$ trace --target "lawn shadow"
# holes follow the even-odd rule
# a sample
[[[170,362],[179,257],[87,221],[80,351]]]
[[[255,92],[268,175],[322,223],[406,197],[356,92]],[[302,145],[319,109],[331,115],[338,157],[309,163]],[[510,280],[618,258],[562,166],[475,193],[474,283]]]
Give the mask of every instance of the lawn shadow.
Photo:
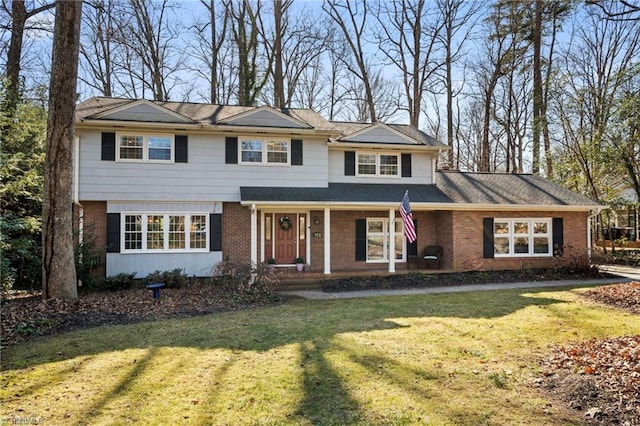
[[[301,344],[309,340],[328,339],[341,333],[355,333],[405,327],[388,318],[412,317],[473,318],[499,318],[530,306],[547,306],[567,302],[559,299],[530,296],[538,292],[548,292],[550,289],[526,289],[522,290],[487,291],[463,293],[380,297],[365,299],[318,300],[297,300],[281,305],[234,312],[219,313],[203,316],[124,325],[103,326],[59,335],[39,338],[3,350],[2,370],[31,367],[45,362],[54,362],[72,358],[128,349],[144,349],[152,347],[192,347],[202,349],[225,349],[262,352],[293,343]],[[49,345],[53,338],[57,345]]]

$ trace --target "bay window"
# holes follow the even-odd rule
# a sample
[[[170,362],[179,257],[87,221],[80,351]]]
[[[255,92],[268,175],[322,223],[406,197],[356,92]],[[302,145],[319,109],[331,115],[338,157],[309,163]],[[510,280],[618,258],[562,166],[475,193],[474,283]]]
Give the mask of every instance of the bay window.
[[[166,214],[123,214],[123,252],[189,251],[208,251],[208,214],[196,214],[168,213]]]

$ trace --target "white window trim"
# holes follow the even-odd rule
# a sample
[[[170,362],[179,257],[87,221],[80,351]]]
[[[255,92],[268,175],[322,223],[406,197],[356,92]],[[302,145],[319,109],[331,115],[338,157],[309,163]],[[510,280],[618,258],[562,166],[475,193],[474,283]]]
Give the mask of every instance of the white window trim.
[[[356,151],[355,157],[355,168],[356,176],[365,178],[367,177],[400,178],[401,176],[401,170],[402,166],[401,161],[401,154],[396,152],[384,152],[361,150],[363,151]],[[376,161],[375,168],[376,166],[376,174],[360,174],[359,169],[359,155],[375,155]],[[382,155],[391,156],[395,156],[397,159],[397,172],[395,175],[381,174],[381,169],[380,158]]]
[[[152,253],[182,253],[187,252],[191,253],[200,252],[208,252],[210,241],[210,214],[205,212],[161,212],[157,213],[125,212],[121,212],[121,230],[120,234],[121,242],[121,253],[127,254]],[[164,249],[147,249],[148,216],[164,216],[163,222],[164,226],[163,233]],[[185,216],[185,249],[169,249],[169,216]],[[141,231],[142,235],[142,249],[125,249],[126,242],[125,240],[126,232],[126,216],[141,216],[142,227]],[[205,248],[190,249],[190,244],[191,232],[190,228],[191,222],[191,216],[205,216],[206,229]]]
[[[528,258],[535,257],[553,257],[553,227],[552,218],[529,218],[494,218],[494,227],[493,231],[494,238],[509,238],[509,254],[500,254],[495,252],[495,244],[494,247],[494,258],[509,258],[524,257]],[[529,240],[529,253],[515,253],[514,239],[521,235],[526,236]],[[534,253],[534,238],[542,238],[546,237],[548,240],[548,253]],[[514,222],[528,222],[529,234],[514,234]],[[507,222],[509,227],[509,232],[506,234],[495,234],[495,222]],[[533,226],[534,222],[546,222],[548,232],[543,234],[535,234]]]
[[[129,162],[138,163],[142,162],[149,163],[162,163],[166,164],[175,162],[175,136],[172,134],[155,133],[119,132],[116,135],[116,162]],[[143,136],[143,159],[136,159],[120,158],[120,147],[121,149],[120,140],[121,136]],[[171,158],[167,160],[149,159],[149,137],[165,137],[171,139]]]
[[[241,165],[266,166],[291,166],[291,138],[265,137],[253,137],[245,136],[243,137],[238,137],[238,164]],[[261,142],[262,148],[262,162],[246,162],[242,160],[242,141],[257,141]],[[268,141],[287,142],[287,163],[268,162]]]
[[[389,263],[389,242],[390,232],[389,219],[387,218],[372,217],[366,219],[366,263]],[[378,222],[382,220],[383,224],[382,237],[383,235],[383,259],[370,260],[369,257],[369,223],[374,221]],[[401,235],[402,239],[402,259],[395,259],[395,263],[399,263],[406,262],[407,255],[406,250],[406,238],[404,235],[404,223],[399,232],[394,232],[394,236]],[[375,233],[376,236],[381,233]],[[398,248],[396,243],[396,245],[396,251]],[[401,219],[395,219],[397,221]]]

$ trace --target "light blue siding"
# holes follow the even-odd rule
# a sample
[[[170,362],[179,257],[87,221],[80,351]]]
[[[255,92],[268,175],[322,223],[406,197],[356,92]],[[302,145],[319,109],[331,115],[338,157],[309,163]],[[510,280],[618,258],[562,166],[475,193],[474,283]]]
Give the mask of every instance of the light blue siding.
[[[212,201],[236,202],[240,200],[240,186],[326,187],[328,180],[328,156],[325,138],[303,138],[303,166],[247,165],[225,164],[225,140],[223,136],[203,135],[189,135],[188,150],[188,163],[153,163],[101,161],[101,132],[80,132],[79,200],[160,201],[189,202]]]
[[[332,183],[365,183],[388,184],[406,183],[413,184],[433,184],[433,178],[432,172],[433,168],[432,162],[433,154],[424,152],[414,152],[411,154],[412,160],[412,175],[410,178],[406,177],[384,177],[362,176],[344,176],[344,151],[340,150],[330,150],[329,155],[329,181]]]
[[[115,253],[107,253],[106,268],[106,276],[112,276],[121,273],[135,273],[137,278],[144,278],[149,274],[156,271],[170,271],[178,268],[183,269],[188,276],[195,276],[199,277],[210,276],[212,270],[222,259],[222,252],[205,252],[201,253],[129,253],[125,254]]]
[[[260,110],[228,121],[228,124],[243,126],[268,127],[295,128],[306,128],[309,126],[306,126],[293,120],[288,119],[268,110]]]
[[[405,144],[415,142],[411,138],[404,136],[384,127],[375,127],[371,129],[353,137],[344,138],[345,141],[354,142],[366,142],[390,144]]]
[[[141,103],[127,108],[121,111],[109,114],[103,117],[112,120],[133,121],[142,122],[157,122],[180,123],[187,123],[192,122],[185,118],[180,117],[148,104]]]

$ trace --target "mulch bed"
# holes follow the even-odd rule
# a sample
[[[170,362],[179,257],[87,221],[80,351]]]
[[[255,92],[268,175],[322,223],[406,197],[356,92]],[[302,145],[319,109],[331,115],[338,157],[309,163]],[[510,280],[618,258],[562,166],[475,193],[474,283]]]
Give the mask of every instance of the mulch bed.
[[[153,299],[151,289],[141,288],[113,291],[97,291],[81,293],[78,299],[73,301],[58,299],[43,301],[40,292],[26,293],[18,293],[2,301],[1,312],[1,326],[2,346],[7,346],[22,342],[39,335],[47,335],[103,325],[126,324],[175,318],[196,316],[280,303],[282,299],[276,296],[258,294],[254,295],[237,295],[225,293],[209,282],[193,282],[180,288],[162,289],[160,300]]]
[[[201,315],[280,303],[282,299],[269,295],[243,296],[229,296],[212,285],[205,283],[193,283],[178,289],[163,289],[159,300],[154,300],[150,291],[144,288],[109,292],[85,292],[77,301],[52,300],[42,301],[38,293],[20,294],[2,301],[1,333],[3,346],[17,344],[38,335],[46,335],[103,325],[132,323]],[[581,342],[562,347],[554,347],[551,355],[541,361],[544,373],[536,384],[562,404],[581,413],[586,423],[596,425],[640,425],[640,335]],[[585,297],[595,302],[623,309],[634,315],[640,314],[640,283],[635,282],[594,288],[583,293]],[[381,277],[325,282],[325,288],[345,290],[363,288],[389,288],[397,285],[410,286],[416,278],[410,275],[401,283]],[[483,274],[478,275],[456,276],[456,284],[462,284],[495,281],[497,276]],[[451,283],[441,276],[438,284]],[[523,277],[519,276],[510,278],[517,281]],[[550,279],[540,275],[539,280]]]

